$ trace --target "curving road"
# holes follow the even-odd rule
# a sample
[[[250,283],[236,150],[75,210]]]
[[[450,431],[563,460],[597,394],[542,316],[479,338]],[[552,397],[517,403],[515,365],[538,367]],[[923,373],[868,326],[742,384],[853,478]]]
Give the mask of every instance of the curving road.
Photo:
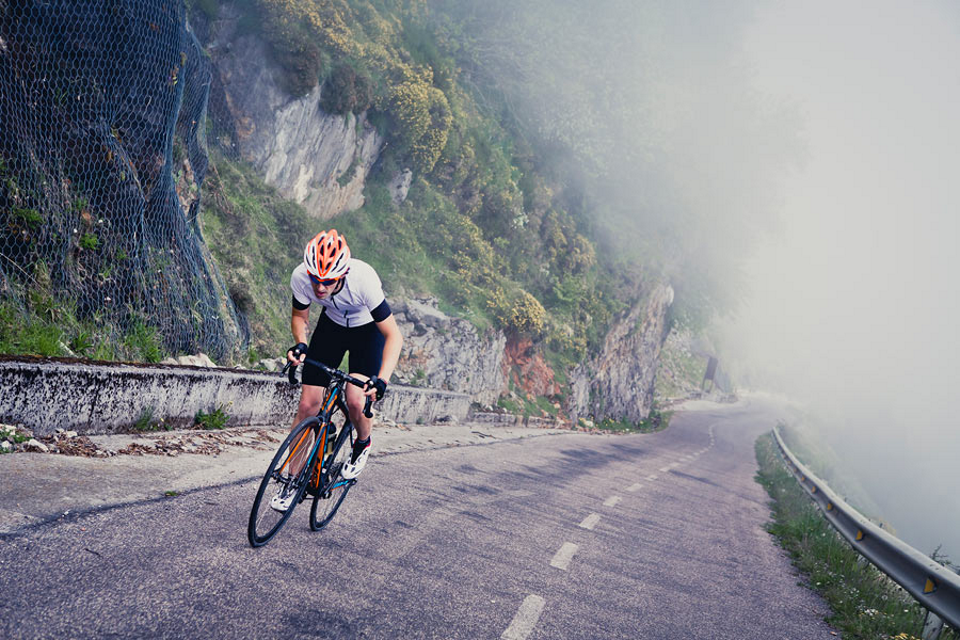
[[[825,605],[798,583],[794,570],[763,527],[768,518],[765,493],[755,482],[754,439],[775,424],[776,409],[754,401],[679,414],[664,433],[631,436],[555,435],[488,445],[417,451],[375,458],[328,529],[314,534],[306,525],[308,510],[301,506],[285,529],[264,549],[249,548],[244,529],[256,484],[250,482],[62,520],[0,541],[0,587],[6,612],[0,621],[0,638],[452,638],[561,639],[634,638],[827,639],[836,637],[823,621]]]

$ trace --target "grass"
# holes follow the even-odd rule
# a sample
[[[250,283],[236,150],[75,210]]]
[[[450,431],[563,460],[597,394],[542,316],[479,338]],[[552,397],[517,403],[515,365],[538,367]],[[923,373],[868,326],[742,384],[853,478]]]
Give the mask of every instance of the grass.
[[[223,429],[231,417],[226,413],[224,405],[221,404],[216,406],[210,413],[206,413],[201,410],[195,414],[194,425],[198,428],[206,430],[219,430]]]
[[[920,636],[925,611],[909,594],[869,563],[861,561],[860,557],[823,517],[818,509],[782,464],[772,436],[768,434],[758,438],[755,446],[759,469],[756,479],[766,490],[771,497],[772,520],[767,527],[805,578],[804,584],[821,595],[833,611],[826,621],[841,631],[844,638],[877,639],[908,639]],[[940,640],[957,640],[958,636],[952,631],[945,631]]]
[[[139,432],[145,432],[165,430],[169,430],[168,426],[164,424],[162,420],[154,420],[155,411],[153,407],[144,408],[137,420],[132,427],[133,430]]]
[[[43,291],[34,290],[30,301],[25,305],[19,304],[15,297],[0,299],[0,353],[46,357],[60,357],[75,356],[107,361],[158,362],[166,356],[161,336],[155,327],[138,320],[125,332],[121,329],[95,317],[84,320],[77,319],[72,300],[57,301]]]

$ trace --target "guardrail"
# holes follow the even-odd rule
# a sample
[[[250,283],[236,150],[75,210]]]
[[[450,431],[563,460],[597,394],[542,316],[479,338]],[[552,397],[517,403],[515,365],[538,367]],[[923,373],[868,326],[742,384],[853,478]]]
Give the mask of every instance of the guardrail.
[[[924,626],[924,639],[938,638],[942,625],[941,619],[947,622],[953,629],[960,630],[960,576],[871,522],[831,491],[827,484],[808,470],[790,451],[775,427],[773,434],[784,456],[788,467],[804,489],[822,511],[824,516],[857,551],[901,586],[936,617],[929,615]]]

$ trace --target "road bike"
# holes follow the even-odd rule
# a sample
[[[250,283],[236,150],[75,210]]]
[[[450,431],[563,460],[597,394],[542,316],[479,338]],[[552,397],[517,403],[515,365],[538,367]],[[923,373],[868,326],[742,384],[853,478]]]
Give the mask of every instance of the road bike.
[[[290,518],[295,507],[309,495],[313,496],[309,522],[311,530],[317,531],[326,526],[335,515],[356,479],[347,480],[340,476],[340,470],[352,454],[354,432],[345,401],[347,383],[364,389],[366,382],[307,358],[305,363],[318,367],[331,377],[318,415],[307,418],[294,427],[279,448],[262,479],[251,510],[248,526],[248,540],[253,547],[263,546],[272,539]],[[277,490],[293,496],[289,507],[284,511],[277,511],[269,505]],[[297,384],[295,367],[288,363],[283,372],[288,374],[291,384]],[[368,397],[363,410],[365,417],[372,417],[372,398]]]

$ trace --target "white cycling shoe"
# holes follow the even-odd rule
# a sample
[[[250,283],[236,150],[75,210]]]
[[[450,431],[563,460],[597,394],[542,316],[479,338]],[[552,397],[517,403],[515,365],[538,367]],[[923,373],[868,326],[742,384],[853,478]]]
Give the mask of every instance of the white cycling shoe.
[[[357,458],[355,462],[345,462],[341,469],[341,477],[347,480],[352,480],[359,476],[359,475],[365,467],[370,449],[370,445],[369,442]]]
[[[294,490],[285,485],[279,488],[269,504],[271,508],[281,513],[285,512],[289,509],[295,494]]]

